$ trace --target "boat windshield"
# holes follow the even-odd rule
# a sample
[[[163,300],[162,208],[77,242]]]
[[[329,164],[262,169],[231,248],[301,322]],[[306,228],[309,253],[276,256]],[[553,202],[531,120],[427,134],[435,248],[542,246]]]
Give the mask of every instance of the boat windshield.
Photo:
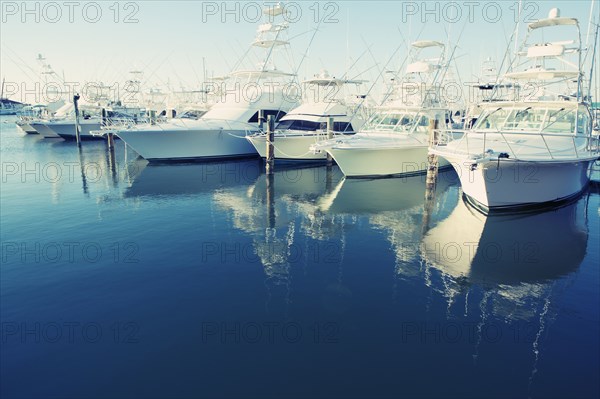
[[[367,124],[363,130],[378,131],[385,131],[403,133],[408,133],[413,131],[427,131],[429,120],[427,116],[421,113],[415,112],[386,112],[376,114]]]
[[[563,107],[541,107],[524,106],[520,107],[501,107],[486,110],[476,123],[475,130],[509,131],[539,133],[553,133],[570,134],[575,132],[575,124],[577,120],[577,129],[578,133],[586,133],[586,127],[588,120],[588,113],[581,108],[577,114],[577,109],[572,107],[567,108]]]
[[[323,130],[327,130],[327,122],[321,122],[302,120],[289,119],[287,120],[283,120],[278,123],[275,129],[278,130],[311,131]],[[348,122],[342,122],[334,121],[333,127],[333,131],[338,132],[343,132],[345,133],[354,131],[352,125]]]
[[[325,128],[326,124],[324,123],[322,127],[320,122],[309,121],[305,120],[283,120],[278,123],[275,129],[278,130],[286,130],[309,131],[314,131]]]

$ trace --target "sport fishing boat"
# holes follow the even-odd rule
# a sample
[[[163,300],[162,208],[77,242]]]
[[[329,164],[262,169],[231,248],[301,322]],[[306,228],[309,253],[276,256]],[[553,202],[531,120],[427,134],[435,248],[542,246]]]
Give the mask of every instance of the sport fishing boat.
[[[513,63],[503,78],[512,81],[519,82],[519,86],[534,88],[531,92],[509,101],[491,101],[480,105],[483,111],[473,128],[466,132],[462,138],[455,140],[443,140],[430,151],[450,161],[460,177],[463,191],[468,201],[485,213],[516,208],[546,206],[566,201],[580,194],[590,180],[591,166],[600,156],[597,137],[593,137],[589,97],[584,95],[580,28],[577,19],[561,17],[558,9],[551,9],[549,17],[529,24],[526,37]],[[575,29],[574,40],[546,41],[557,27]]]
[[[343,87],[354,84],[357,88],[365,81],[343,79],[332,77],[325,71],[311,79],[303,82],[304,87],[303,94],[304,100],[302,104],[285,115],[275,127],[274,136],[274,156],[275,160],[317,162],[326,160],[326,152],[315,153],[309,149],[311,145],[328,138],[327,125],[329,118],[333,118],[332,132],[335,137],[354,134],[364,125],[366,118],[366,113],[362,105],[365,96],[360,94],[344,96]],[[245,137],[252,144],[261,157],[266,158],[267,135],[264,131]]]
[[[256,150],[244,136],[259,132],[259,112],[266,118],[272,114],[277,121],[298,104],[297,95],[290,90],[295,74],[280,70],[274,65],[273,54],[290,48],[285,36],[289,26],[287,22],[274,23],[278,17],[283,18],[284,8],[280,6],[266,8],[264,12],[270,22],[259,25],[257,36],[251,46],[267,53],[264,59],[257,68],[246,70],[238,70],[230,74],[227,79],[230,83],[218,102],[198,120],[178,118],[162,123],[137,125],[115,130],[115,134],[126,142],[131,148],[148,161],[180,161],[237,158],[257,156]]]
[[[23,109],[17,113],[17,117],[16,126],[23,132],[27,134],[38,134],[37,130],[34,129],[30,124],[41,119],[47,119],[51,111],[49,107],[45,104],[36,104],[23,107]]]
[[[114,104],[109,104],[102,108],[99,104],[79,103],[79,115],[80,139],[85,140],[100,139],[97,135],[92,134],[92,132],[99,130],[102,126],[117,122],[122,123],[126,121],[130,124],[136,123],[137,121],[145,119],[145,110],[140,108],[124,107],[118,103]],[[76,140],[76,128],[75,109],[73,103],[67,103],[56,112],[52,117],[47,119],[39,118],[30,120],[27,125],[46,138],[62,138],[66,140]],[[102,109],[106,111],[104,120],[102,116]]]
[[[424,173],[427,169],[427,159],[430,136],[429,131],[430,121],[436,120],[443,124],[450,121],[450,112],[440,97],[440,85],[449,66],[445,45],[436,41],[417,41],[412,44],[409,57],[410,63],[407,67],[404,75],[381,106],[376,109],[374,114],[359,133],[349,138],[337,138],[317,143],[311,147],[315,152],[328,153],[332,156],[346,177],[378,177]],[[435,58],[425,58],[423,52],[435,53]],[[449,165],[443,158],[438,165],[442,167]]]
[[[75,109],[72,103],[66,103],[61,107],[51,116],[44,116],[41,113],[39,117],[32,117],[27,123],[28,127],[32,129],[45,138],[60,138],[57,131],[66,132],[67,127],[71,129],[73,136],[75,135]],[[87,107],[89,106],[81,103],[81,120],[80,118],[81,132],[88,135],[90,130],[85,127],[90,126],[95,129],[100,129],[100,120],[98,114],[99,110],[94,107]],[[52,127],[56,127],[56,131]]]

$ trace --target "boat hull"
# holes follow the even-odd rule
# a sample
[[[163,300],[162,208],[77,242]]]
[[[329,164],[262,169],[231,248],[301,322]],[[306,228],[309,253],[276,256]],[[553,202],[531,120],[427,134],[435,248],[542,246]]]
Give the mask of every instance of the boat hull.
[[[39,122],[32,122],[34,123],[30,123],[31,128],[37,132],[39,134],[45,138],[61,138],[54,131],[46,126],[46,124]]]
[[[61,137],[66,140],[76,140],[75,123],[46,124],[46,126],[50,129],[57,135]],[[89,123],[84,122],[80,124],[80,139],[87,140],[98,140],[103,138],[100,136],[94,136],[90,133],[93,131],[101,130],[101,123],[97,122]]]
[[[27,134],[39,134],[36,129],[33,128],[29,123],[21,122],[17,122],[16,124],[19,129],[23,132]]]
[[[556,205],[570,200],[578,196],[586,187],[589,182],[593,159],[558,162],[548,162],[538,161],[532,162],[505,159],[488,161],[480,163],[475,166],[473,162],[450,158],[450,162],[459,176],[464,194],[469,202],[485,213],[497,211],[533,208]]]
[[[279,137],[275,136],[274,143],[274,156],[275,160],[294,161],[325,162],[327,158],[326,152],[314,153],[309,147],[317,142],[319,136],[315,135],[296,135],[291,136]],[[247,140],[251,143],[262,158],[266,158],[266,151],[267,141],[265,135],[254,135],[252,136],[246,136]]]
[[[151,162],[187,161],[198,160],[208,160],[234,158],[243,158],[256,157],[257,153],[252,144],[245,139],[246,131],[242,130],[209,129],[203,130],[182,130],[168,130],[120,131],[116,133],[125,143],[145,159]]]
[[[344,174],[349,178],[370,177],[403,176],[415,175],[419,174],[426,173],[428,165],[428,146],[388,147],[383,146],[374,148],[345,148],[334,147],[326,149],[332,156]],[[450,164],[440,156],[438,160],[440,168],[446,167]]]

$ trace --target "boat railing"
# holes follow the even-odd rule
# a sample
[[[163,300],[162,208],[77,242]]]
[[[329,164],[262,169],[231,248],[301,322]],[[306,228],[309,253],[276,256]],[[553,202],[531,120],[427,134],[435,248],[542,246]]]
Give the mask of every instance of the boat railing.
[[[198,128],[197,124],[192,125],[184,118],[179,118],[171,119],[161,118],[151,119],[147,117],[137,118],[108,118],[99,131],[92,132],[93,135],[101,136],[107,133],[111,132],[115,133],[120,130],[129,130],[131,131],[148,129],[149,125],[153,129],[168,131],[173,130],[173,125],[168,123],[177,120],[177,130],[181,130]],[[258,127],[249,123],[234,121],[223,119],[213,119],[203,120],[207,122],[212,122],[215,126],[209,126],[209,129],[221,130],[240,131],[244,132],[244,136],[253,134],[259,131]],[[196,122],[202,119],[192,121]],[[228,134],[234,135],[232,132]]]
[[[566,158],[580,158],[593,156],[600,157],[600,136],[591,134],[587,135],[578,135],[570,133],[550,133],[519,131],[486,131],[458,129],[436,129],[437,143],[432,144],[432,148],[441,149],[445,152],[470,156],[479,159],[487,158],[492,152],[487,147],[487,143],[500,141],[505,144],[512,156],[518,158],[521,148],[531,149],[531,146],[522,146],[523,142],[515,140],[514,136],[531,139],[538,137],[543,141],[543,154],[547,154],[552,160],[558,160]],[[559,149],[552,150],[547,140],[555,138],[569,138],[572,142],[572,151],[563,147]],[[453,150],[449,149],[448,144],[458,142]],[[466,150],[460,146],[461,142],[466,146]],[[477,144],[477,150],[475,146],[475,139]],[[540,156],[539,152],[536,156]]]

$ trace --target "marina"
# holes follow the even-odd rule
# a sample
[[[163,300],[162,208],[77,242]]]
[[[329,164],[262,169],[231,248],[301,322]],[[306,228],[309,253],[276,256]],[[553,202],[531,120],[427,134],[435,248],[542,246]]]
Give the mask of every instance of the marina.
[[[418,20],[419,5],[377,3],[400,21],[394,41],[380,35],[386,51],[350,36],[392,16],[378,14],[361,2],[302,4],[290,2],[257,3],[257,18],[249,18],[250,4],[227,3],[246,19],[236,23],[202,21],[200,32],[219,25],[234,30],[240,41],[230,46],[213,32],[220,53],[193,55],[191,85],[175,72],[161,83],[155,60],[179,57],[175,40],[171,54],[162,47],[144,68],[111,61],[97,66],[98,81],[75,92],[54,56],[33,53],[31,68],[3,37],[2,64],[51,89],[43,98],[19,97],[11,79],[2,82],[0,125],[1,188],[0,193],[0,397],[5,398],[591,398],[600,397],[600,109],[598,88],[600,9],[596,1],[577,1],[573,7],[540,2],[535,13],[523,19],[529,5],[515,2],[516,22],[505,16],[499,25],[484,18],[474,25],[499,35],[499,50],[466,48],[474,39],[470,23],[430,24]],[[140,7],[139,18],[164,17],[166,26],[175,27],[171,12],[182,12],[181,27],[200,8],[202,18],[219,17],[226,3],[188,2],[170,9],[162,2],[116,3],[115,8]],[[327,20],[345,14],[368,25],[348,25],[344,50],[332,32],[345,29]],[[126,91],[115,90],[107,76],[118,69]],[[3,5],[3,19],[19,11]],[[13,25],[3,23],[2,33],[20,31]],[[294,6],[305,13],[292,20]]]

